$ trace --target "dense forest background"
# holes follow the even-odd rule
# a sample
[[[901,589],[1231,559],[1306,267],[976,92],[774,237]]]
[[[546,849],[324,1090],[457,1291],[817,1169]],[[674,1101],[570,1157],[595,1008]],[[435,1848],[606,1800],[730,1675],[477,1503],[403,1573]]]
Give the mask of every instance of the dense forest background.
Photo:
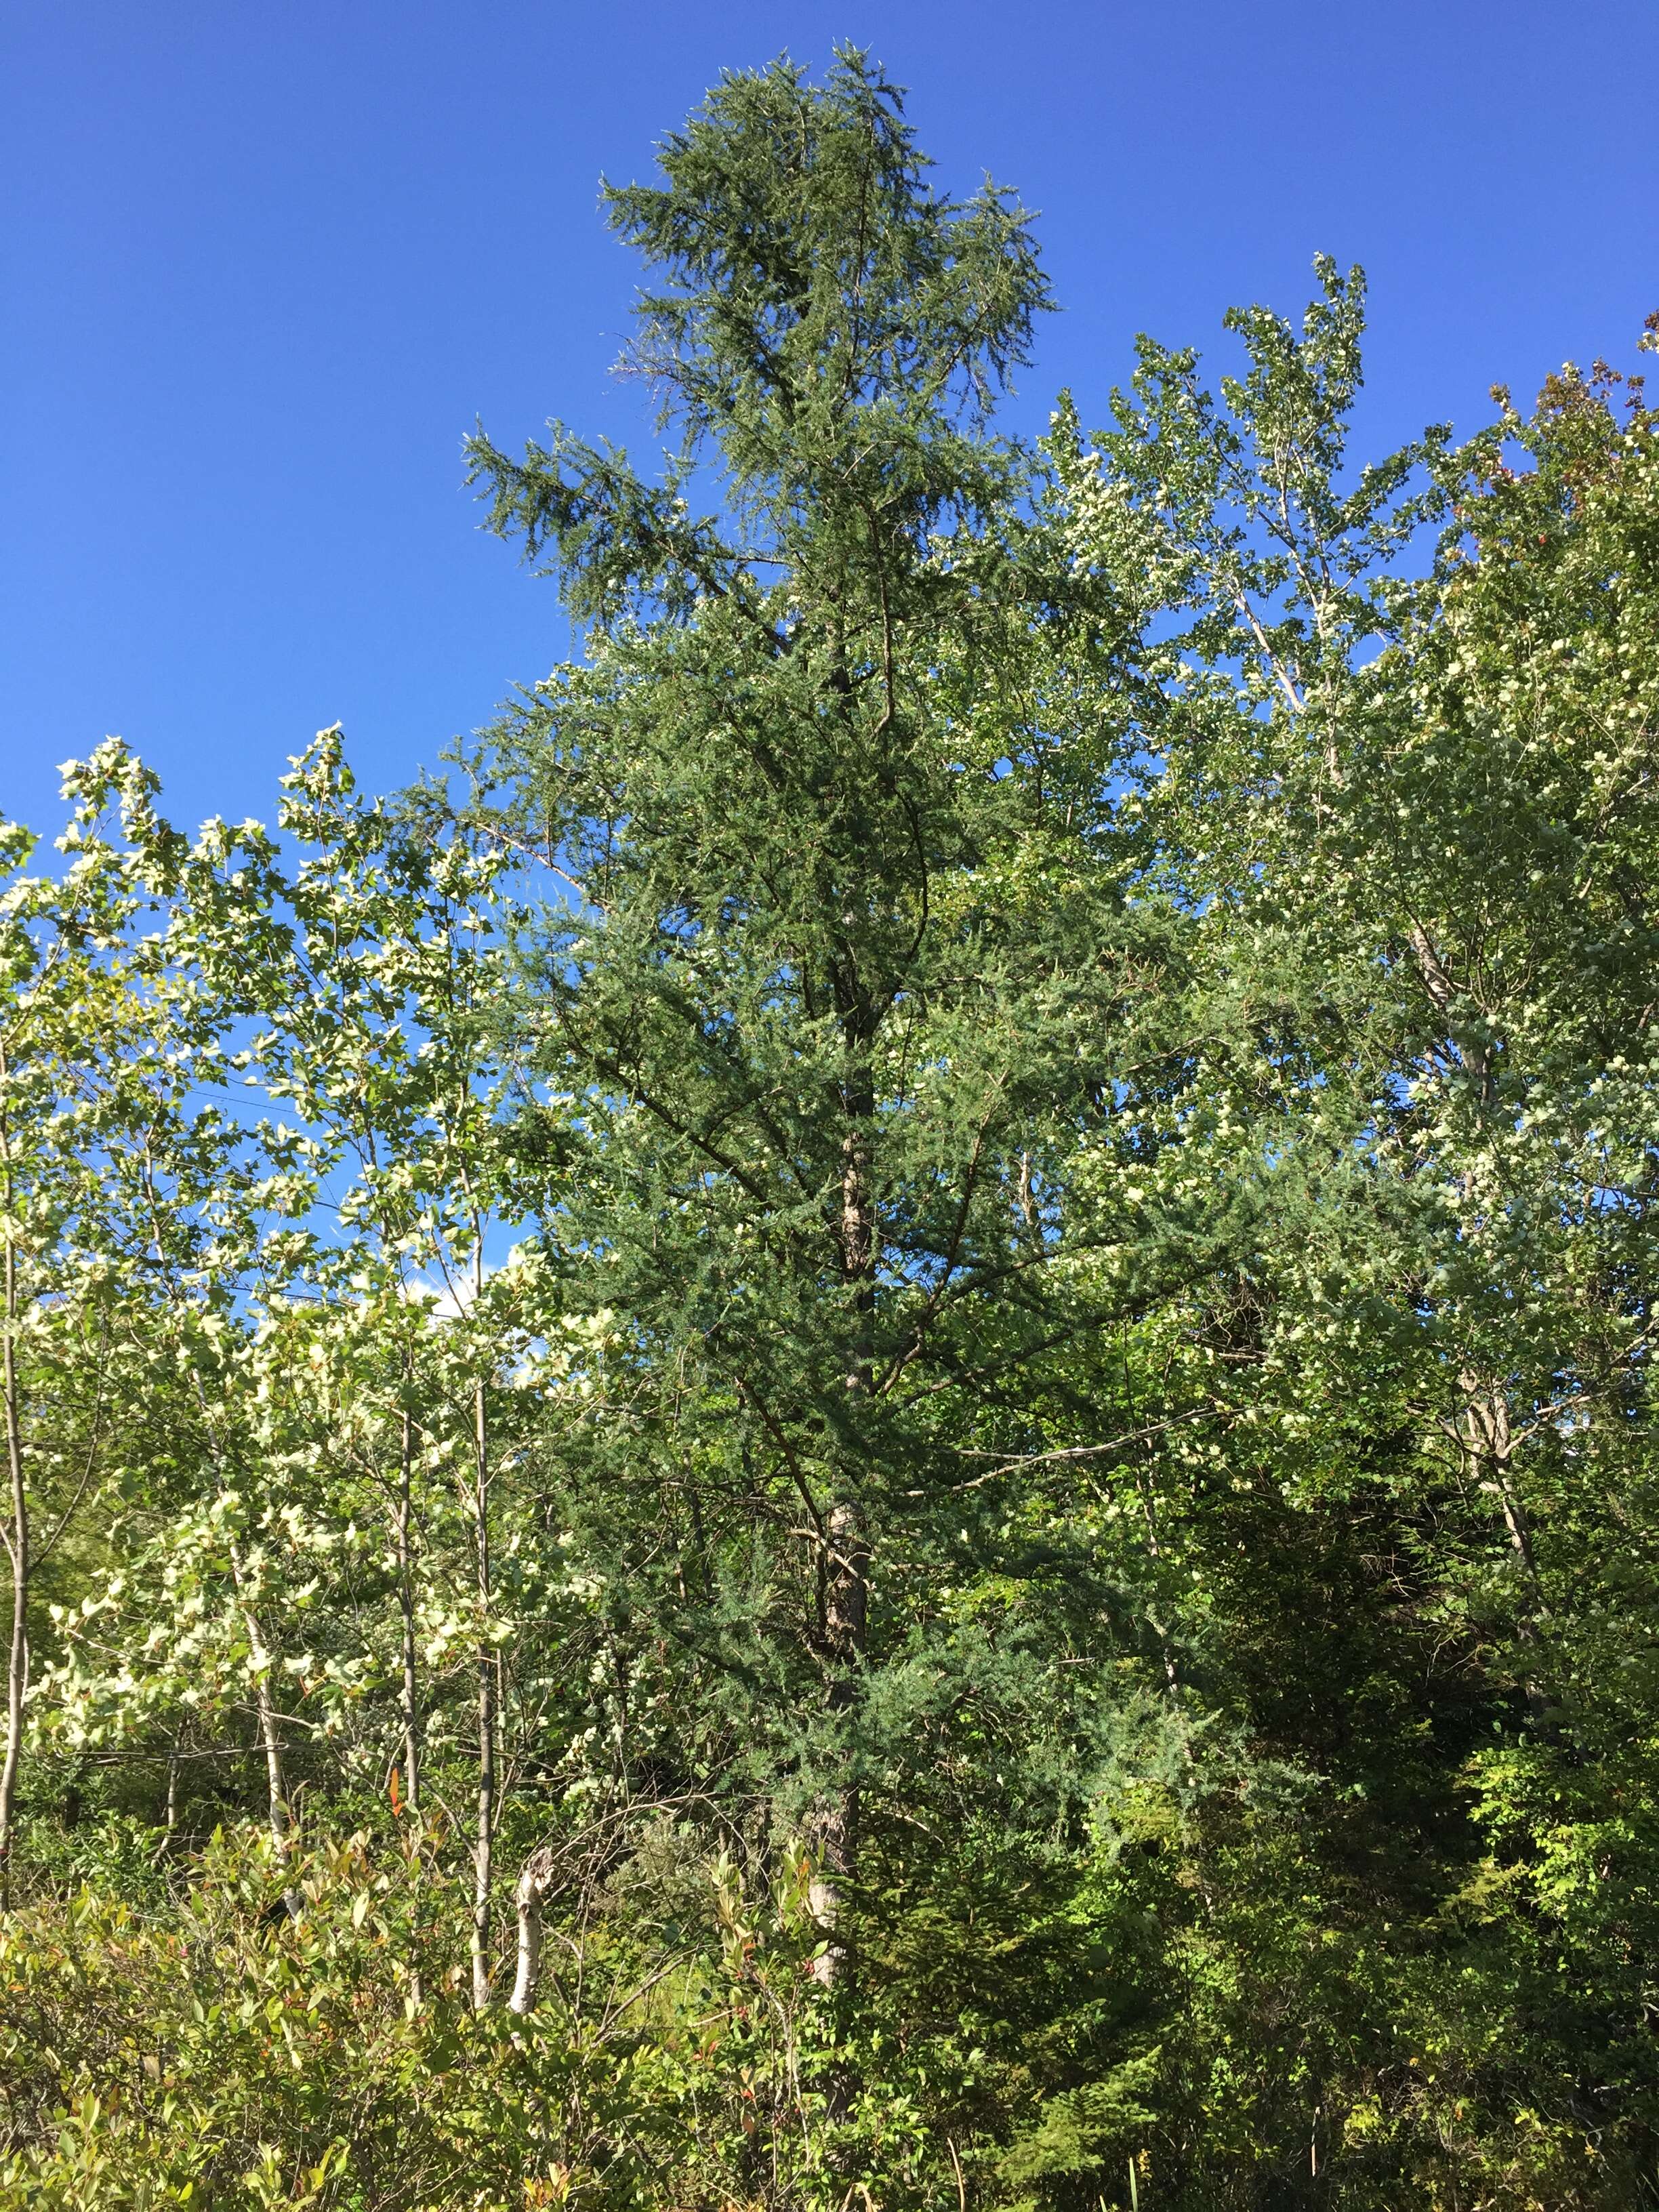
[[[1478,435],[1352,461],[1364,280],[1322,261],[1304,318],[1232,313],[1233,377],[1151,342],[1097,428],[1064,398],[1038,444],[999,434],[994,404],[1048,301],[1026,216],[1009,194],[936,192],[891,87],[850,49],[820,82],[784,64],[727,79],[608,212],[647,272],[628,366],[655,394],[671,452],[656,475],[562,428],[521,455],[471,441],[491,525],[556,577],[586,645],[427,785],[368,800],[329,730],[286,779],[276,827],[171,828],[153,777],[115,741],[68,771],[64,865],[46,874],[9,826],[0,933],[0,1148],[10,1661],[0,1800],[0,2191],[19,2207],[1088,2208],[1625,2208],[1659,2202],[1659,1462],[1651,1430],[1658,1105],[1659,424],[1637,377],[1565,369]]]

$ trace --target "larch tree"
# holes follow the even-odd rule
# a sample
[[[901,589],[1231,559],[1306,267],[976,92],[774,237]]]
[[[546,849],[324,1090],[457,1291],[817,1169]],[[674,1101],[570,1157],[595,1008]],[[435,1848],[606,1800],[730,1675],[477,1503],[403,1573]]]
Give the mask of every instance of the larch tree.
[[[637,1636],[647,1674],[671,1648],[702,1670],[713,1748],[680,1756],[679,1787],[722,1768],[807,1834],[817,1861],[821,1980],[837,1977],[843,1887],[857,1866],[861,1792],[882,1763],[875,1685],[957,1522],[975,1422],[999,1420],[1019,1370],[1086,1321],[1070,1290],[1054,1164],[1111,1087],[1122,1004],[1149,990],[1159,925],[1130,918],[1102,795],[1112,755],[1115,654],[1133,624],[1111,594],[1073,574],[1032,511],[1040,457],[989,427],[999,386],[1025,356],[1047,296],[1023,211],[994,186],[962,203],[933,190],[892,86],[850,49],[820,86],[788,64],[726,79],[659,153],[660,182],[606,190],[611,224],[652,272],[626,365],[648,383],[678,442],[658,483],[563,428],[515,460],[479,436],[471,450],[495,527],[558,574],[588,652],[523,697],[477,762],[478,821],[568,887],[535,942],[514,1015],[583,1152],[559,1196],[556,1234],[618,1334],[600,1500],[636,1611],[669,1625]],[[889,1752],[905,1725],[889,1697]]]

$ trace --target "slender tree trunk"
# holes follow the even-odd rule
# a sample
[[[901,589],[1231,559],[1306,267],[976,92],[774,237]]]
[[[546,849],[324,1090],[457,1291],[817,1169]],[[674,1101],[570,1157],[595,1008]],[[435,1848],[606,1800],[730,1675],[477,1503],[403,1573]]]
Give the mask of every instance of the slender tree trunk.
[[[256,1700],[258,1731],[266,1768],[268,1790],[269,1827],[274,1846],[280,1858],[286,1860],[291,1843],[291,1818],[276,1712],[266,1680],[262,1675],[256,1687]]]
[[[1170,1711],[1188,1785],[1194,1791],[1194,1804],[1189,1824],[1192,1856],[1206,1911],[1213,1911],[1214,1900],[1207,1874],[1197,1809],[1198,1767],[1193,1748],[1191,1727],[1186,1708],[1183,1685],[1175,1650],[1164,1621],[1148,1613],[1147,1618],[1158,1640],[1160,1657]],[[1150,1482],[1137,1477],[1137,1486],[1143,1510],[1150,1558],[1161,1566],[1162,1557],[1157,1516]],[[1160,1597],[1159,1613],[1164,1609]]]
[[[3,1391],[10,1510],[6,1540],[10,1568],[11,1607],[7,1682],[7,1736],[3,1763],[0,1767],[0,1911],[9,1910],[17,1775],[21,1753],[28,1668],[27,1606],[31,1568],[28,1504],[24,1474],[20,1400],[15,1342],[20,1309],[13,1218],[14,1196],[9,1121],[0,1109],[0,1163],[3,1163],[3,1198],[6,1214],[3,1296]],[[3,1048],[0,1046],[0,1082],[8,1073]]]
[[[419,1929],[422,1855],[424,1846],[420,1819],[423,1759],[418,1680],[415,1595],[415,1549],[412,1504],[414,1444],[414,1419],[406,1406],[401,1416],[399,1476],[395,1521],[400,1620],[401,1662],[400,1705],[407,1805],[413,1822],[414,1853],[411,1863],[416,1933]],[[423,1978],[416,1964],[410,1973],[409,1993],[417,2008],[423,2001]],[[405,1356],[405,1391],[412,1388],[410,1364]]]
[[[876,1229],[867,1130],[872,1103],[866,1080],[860,1079],[847,1098],[854,1123],[844,1142],[841,1228],[843,1274],[854,1314],[852,1354],[845,1379],[850,1424],[855,1431],[867,1413],[873,1391],[872,1341]],[[869,1543],[857,1498],[846,1491],[832,1503],[826,1518],[827,1565],[823,1627],[830,1671],[828,1701],[832,1714],[846,1713],[857,1695],[857,1671],[867,1643]],[[809,1907],[826,1941],[811,1969],[815,1978],[825,1988],[836,1984],[845,1963],[844,1948],[836,1940],[846,1883],[855,1873],[860,1804],[857,1785],[848,1781],[822,1809],[817,1823],[817,1869],[809,1891]]]
[[[478,1765],[474,1898],[471,1933],[472,1989],[475,2008],[483,2010],[490,2002],[490,1908],[496,1780],[495,1767],[496,1708],[495,1656],[490,1648],[488,1626],[491,1595],[489,1516],[489,1474],[485,1389],[482,1377],[475,1385],[474,1414],[477,1594],[481,1619],[477,1666]]]
[[[3,1764],[0,1768],[0,1911],[9,1910],[16,1783],[21,1753],[28,1669],[27,1603],[31,1567],[29,1524],[22,1454],[14,1340],[17,1309],[15,1249],[8,1241],[5,1257],[5,1325],[3,1379],[10,1510],[7,1543],[11,1574],[11,1610],[7,1681],[7,1737]]]
[[[1467,1370],[1459,1378],[1466,1400],[1457,1430],[1462,1446],[1482,1474],[1483,1486],[1498,1498],[1510,1547],[1528,1585],[1528,1599],[1517,1615],[1517,1633],[1540,1664],[1529,1668],[1523,1686],[1530,1714],[1542,1733],[1554,1733],[1539,1671],[1545,1656],[1541,1626],[1542,1593],[1528,1521],[1515,1480],[1512,1441],[1506,1395],[1502,1386]],[[1407,933],[1425,988],[1437,1012],[1449,1017],[1460,992],[1442,957],[1419,924],[1413,922]],[[1459,1045],[1455,1048],[1460,1063],[1477,1089],[1481,1107],[1492,1107],[1495,1097],[1493,1052],[1490,1045]],[[1478,1237],[1473,1176],[1462,1178],[1465,1236]]]
[[[407,1410],[402,1416],[399,1483],[395,1522],[401,1633],[401,1711],[404,1773],[404,1794],[411,1813],[419,1813],[422,1759],[413,1571],[412,1499],[412,1422]]]
[[[1541,1623],[1542,1590],[1528,1520],[1516,1479],[1513,1443],[1507,1400],[1502,1387],[1467,1371],[1460,1378],[1466,1397],[1462,1426],[1465,1447],[1480,1474],[1483,1488],[1498,1498],[1510,1550],[1526,1587],[1526,1597],[1517,1611],[1516,1630],[1532,1660],[1522,1685],[1530,1716],[1542,1734],[1559,1736],[1541,1676],[1548,1660]]]
[[[292,1815],[277,1711],[270,1691],[273,1658],[252,1607],[244,1600],[241,1609],[256,1674],[255,1692],[257,1728],[266,1770],[268,1797],[268,1827],[278,1861],[287,1863],[292,1839]],[[239,1567],[233,1565],[234,1577],[240,1589],[242,1578]]]
[[[173,1744],[169,1753],[167,1763],[164,1821],[164,1835],[167,1847],[170,1849],[175,1839],[178,1824],[180,1757],[185,1731],[181,1723],[175,1733]]]
[[[1515,1482],[1512,1456],[1513,1448],[1507,1401],[1500,1388],[1485,1386],[1475,1377],[1466,1374],[1462,1380],[1469,1395],[1468,1419],[1474,1452],[1499,1500],[1510,1547],[1535,1599],[1539,1593],[1539,1578],[1529,1527]]]
[[[1190,1775],[1195,1771],[1182,1697],[1182,1688],[1177,1661],[1167,1630],[1162,1622],[1149,1613],[1147,1617],[1158,1639],[1162,1667],[1170,1711],[1178,1729],[1183,1760]],[[1162,1557],[1156,1513],[1150,1490],[1145,1480],[1138,1480],[1137,1485],[1141,1501],[1150,1558],[1160,1565]]]
[[[271,1691],[274,1662],[272,1652],[246,1589],[246,1577],[234,1545],[230,1549],[231,1571],[255,1672],[256,1727],[266,1771],[268,1828],[277,1863],[286,1869],[292,1850],[292,1810],[277,1709]],[[290,1888],[284,1891],[284,1901],[291,1916],[297,1917],[300,1908],[299,1893]]]
[[[846,1712],[856,1695],[855,1668],[866,1643],[869,1552],[856,1506],[843,1499],[834,1504],[827,1517],[827,1537],[831,1557],[825,1612],[826,1637],[832,1668],[828,1700],[832,1713]],[[846,1956],[836,1939],[845,1885],[855,1871],[860,1793],[855,1784],[848,1783],[821,1811],[817,1826],[817,1868],[809,1889],[809,1907],[827,1942],[811,1966],[814,1978],[826,1988],[836,1984]]]

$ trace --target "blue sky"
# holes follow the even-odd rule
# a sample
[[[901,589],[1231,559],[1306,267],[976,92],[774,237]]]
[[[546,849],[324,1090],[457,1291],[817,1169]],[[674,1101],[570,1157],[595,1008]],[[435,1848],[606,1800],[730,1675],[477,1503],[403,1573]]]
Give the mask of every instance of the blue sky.
[[[1235,301],[1300,310],[1316,249],[1369,267],[1375,317],[1364,427],[1379,447],[1435,418],[1474,428],[1498,378],[1526,394],[1564,357],[1631,362],[1644,314],[1659,305],[1659,0],[1219,5],[840,0],[836,6],[396,0],[11,1],[0,17],[0,811],[56,830],[56,763],[119,732],[161,771],[175,819],[270,814],[285,757],[337,718],[367,783],[399,784],[565,650],[554,592],[484,535],[462,483],[459,442],[475,419],[514,446],[550,416],[641,446],[637,394],[607,374],[627,323],[635,266],[596,216],[597,178],[647,174],[651,149],[720,71],[788,52],[816,64],[838,37],[866,43],[911,91],[911,113],[948,186],[969,187],[987,168],[1034,206],[1059,301],[1015,410],[1034,426],[1063,384],[1097,420],[1139,330],[1219,350],[1218,317]]]

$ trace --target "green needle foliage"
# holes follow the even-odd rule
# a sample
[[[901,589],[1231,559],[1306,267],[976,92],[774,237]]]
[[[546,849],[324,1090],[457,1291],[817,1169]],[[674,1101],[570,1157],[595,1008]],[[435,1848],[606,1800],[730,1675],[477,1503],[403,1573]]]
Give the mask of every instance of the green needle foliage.
[[[646,270],[628,368],[650,383],[668,447],[654,471],[562,428],[516,458],[478,434],[468,448],[491,525],[558,582],[580,653],[515,698],[441,786],[367,801],[328,731],[286,779],[277,826],[178,836],[121,746],[70,771],[66,872],[27,877],[27,839],[8,829],[0,965],[11,1686],[0,1799],[0,2204],[791,2212],[1394,2211],[1613,2212],[1659,2202],[1659,1547],[1652,1374],[1659,1004],[1659,424],[1636,379],[1567,370],[1460,447],[1444,429],[1356,466],[1364,278],[1324,260],[1299,327],[1259,307],[1227,317],[1237,376],[1149,341],[1099,430],[1064,396],[1040,442],[1007,436],[995,410],[1049,305],[1027,216],[1008,193],[939,191],[892,85],[850,48],[819,82],[787,63],[726,78],[607,215]]]
[[[1035,507],[1038,458],[989,434],[990,403],[1045,300],[1023,215],[994,189],[962,205],[932,191],[891,88],[850,53],[819,91],[788,66],[727,82],[661,155],[665,185],[611,192],[611,218],[656,276],[633,353],[682,441],[660,489],[566,435],[514,464],[479,440],[473,462],[494,489],[492,520],[563,576],[572,612],[592,617],[586,660],[556,672],[494,732],[477,768],[483,833],[544,860],[571,887],[568,910],[536,932],[514,1033],[582,1139],[556,1229],[617,1325],[635,1389],[593,1415],[578,1492],[641,1638],[697,1670],[663,1693],[714,1729],[691,1769],[665,1747],[664,1785],[738,1788],[750,1820],[792,1820],[817,1842],[830,1885],[854,1878],[875,1800],[911,1763],[934,1604],[929,1565],[951,1540],[976,1449],[994,1450],[1027,1371],[1121,1302],[1077,1295],[1071,1244],[1052,1198],[1091,1098],[1111,1091],[1135,962],[1157,963],[1166,924],[1129,911],[1101,793],[1113,738],[1103,714],[1079,763],[1050,728],[1053,684],[1076,631],[1098,689],[1116,646]],[[1033,863],[1068,882],[1064,902],[1033,896]],[[722,506],[692,518],[699,464]]]

